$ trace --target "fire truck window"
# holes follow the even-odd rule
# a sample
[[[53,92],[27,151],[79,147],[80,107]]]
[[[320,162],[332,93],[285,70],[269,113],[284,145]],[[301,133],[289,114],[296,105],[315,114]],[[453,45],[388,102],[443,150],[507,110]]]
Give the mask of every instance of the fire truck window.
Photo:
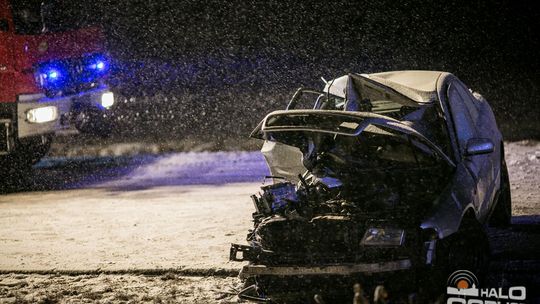
[[[9,26],[8,21],[4,19],[0,19],[0,32],[4,32],[9,30]]]
[[[92,25],[87,16],[77,10],[77,2],[73,3],[69,1],[47,0],[49,1],[37,0],[28,0],[26,1],[12,1],[12,8],[15,27],[15,33],[23,35],[32,35],[39,34],[43,32],[60,32],[77,29],[86,26]]]
[[[42,23],[40,9],[41,11],[41,1],[12,1],[12,8],[15,31],[18,34],[28,35],[37,34],[41,33],[42,29]]]

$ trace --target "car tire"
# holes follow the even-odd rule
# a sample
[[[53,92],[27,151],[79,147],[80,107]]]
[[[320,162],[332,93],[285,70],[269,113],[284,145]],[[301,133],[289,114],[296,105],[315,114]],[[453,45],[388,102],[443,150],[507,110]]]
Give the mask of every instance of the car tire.
[[[485,272],[489,265],[489,254],[490,256],[489,242],[486,233],[480,228],[470,227],[459,233],[459,239],[454,239],[450,252],[450,265],[453,271],[461,269],[469,270],[476,274],[480,278],[485,276]]]
[[[503,157],[501,164],[501,169],[500,188],[498,192],[494,208],[489,221],[490,226],[501,228],[508,228],[511,224],[511,213],[512,215],[511,198],[510,185],[507,167]]]
[[[469,218],[463,218],[459,231],[448,237],[439,241],[436,251],[436,266],[431,277],[436,278],[429,284],[437,284],[431,288],[446,288],[446,281],[450,275],[457,270],[468,270],[474,273],[480,281],[487,275],[490,259],[490,250],[489,241],[486,233],[480,224],[475,219]]]

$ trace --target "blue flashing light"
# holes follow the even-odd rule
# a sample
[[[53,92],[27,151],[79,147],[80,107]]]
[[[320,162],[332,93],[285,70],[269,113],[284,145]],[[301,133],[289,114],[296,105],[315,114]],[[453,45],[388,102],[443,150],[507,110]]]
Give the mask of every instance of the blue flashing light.
[[[101,58],[95,58],[88,66],[89,69],[94,71],[100,73],[104,72],[107,68],[107,64],[105,60]]]
[[[57,60],[44,63],[38,66],[35,76],[37,81],[44,89],[52,92],[67,89],[73,89],[82,84],[95,84],[98,80],[106,75],[110,68],[110,64],[105,55],[98,54],[83,57],[81,61],[77,59]]]
[[[56,68],[50,67],[47,68],[41,71],[42,78],[48,82],[55,82],[62,78],[62,74],[60,70]]]
[[[105,67],[105,63],[101,61],[98,61],[96,64],[96,68],[99,70],[103,70]]]
[[[66,80],[67,71],[63,67],[59,65],[48,65],[46,66],[42,66],[38,73],[39,73],[39,80],[42,87],[46,89],[59,89],[65,84]]]
[[[46,72],[45,77],[46,78],[52,81],[57,80],[59,76],[59,72],[55,70],[48,70],[50,71]]]

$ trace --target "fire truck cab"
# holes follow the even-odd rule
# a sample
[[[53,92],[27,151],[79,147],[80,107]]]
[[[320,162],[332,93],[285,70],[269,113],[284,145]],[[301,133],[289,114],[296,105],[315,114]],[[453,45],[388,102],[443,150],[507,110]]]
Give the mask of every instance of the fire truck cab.
[[[29,168],[47,152],[53,137],[64,130],[102,134],[108,132],[107,116],[115,101],[115,96],[106,84],[106,79],[110,69],[110,63],[104,45],[104,35],[100,28],[92,27],[73,29],[67,29],[54,25],[54,18],[48,18],[59,10],[54,1],[32,0],[19,1],[9,0],[0,0],[0,171],[20,170],[21,167]]]

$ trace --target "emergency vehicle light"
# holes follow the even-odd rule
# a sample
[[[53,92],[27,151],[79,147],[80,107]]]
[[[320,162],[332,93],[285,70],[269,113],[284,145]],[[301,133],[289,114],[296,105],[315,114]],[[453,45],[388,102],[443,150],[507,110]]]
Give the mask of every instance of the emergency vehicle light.
[[[108,69],[108,65],[106,60],[104,57],[100,56],[96,56],[92,58],[91,58],[89,64],[88,62],[87,68],[93,71],[98,74],[100,74],[104,72]]]
[[[31,123],[43,123],[52,121],[56,120],[58,116],[58,112],[57,107],[53,106],[45,106],[47,107],[42,107],[31,109],[26,113],[27,120]]]
[[[53,66],[49,65],[43,67],[39,70],[37,75],[37,79],[41,86],[48,89],[61,87],[66,77],[67,72],[62,69],[62,67],[57,65]]]
[[[114,94],[111,92],[105,92],[107,93],[103,93],[101,97],[101,106],[107,109],[111,107],[114,103]]]
[[[47,78],[53,80],[58,78],[59,73],[57,71],[53,70],[50,71],[44,75],[46,79]]]
[[[61,74],[59,70],[54,68],[49,68],[47,69],[41,73],[42,77],[48,81],[51,82],[53,82],[60,78]]]

